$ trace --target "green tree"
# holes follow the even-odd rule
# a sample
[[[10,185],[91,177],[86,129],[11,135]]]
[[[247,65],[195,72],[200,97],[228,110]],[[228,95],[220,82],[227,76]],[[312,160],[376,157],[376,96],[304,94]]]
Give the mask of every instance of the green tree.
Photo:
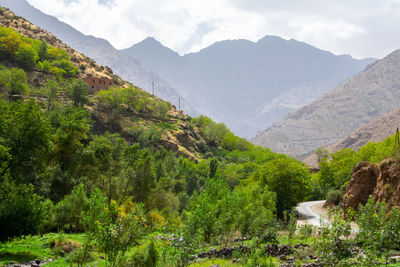
[[[308,194],[309,190],[310,175],[307,168],[301,163],[294,159],[287,157],[272,160],[263,165],[258,171],[253,174],[253,180],[260,181],[262,185],[267,185],[270,190],[276,193],[276,200],[277,214],[282,217],[284,211],[289,211],[298,204],[297,203],[304,200]]]
[[[232,196],[228,184],[221,179],[211,179],[208,180],[204,189],[199,195],[195,197],[191,203],[187,214],[186,215],[187,219],[185,223],[186,226],[185,231],[194,243],[197,241],[209,243],[211,242],[213,238],[217,238],[220,234],[223,226],[226,229],[230,229],[235,221],[231,221],[229,225],[229,216],[231,213],[224,213],[224,211],[228,211],[226,207],[230,207],[227,200]]]
[[[23,69],[13,68],[10,71],[10,75],[11,79],[10,82],[9,93],[14,94],[26,94],[28,90],[27,76]]]
[[[216,160],[215,158],[211,160],[210,163],[210,167],[209,176],[210,178],[214,178],[216,174],[218,167],[218,163],[217,158]]]
[[[50,126],[47,118],[41,110],[40,106],[31,101],[24,103],[19,101],[10,103],[0,99],[0,143],[8,152],[9,158],[4,167],[0,177],[4,177],[6,173],[10,173],[11,177],[19,182],[31,183],[35,184],[39,178],[39,174],[45,170],[47,161],[51,150]]]
[[[320,163],[323,159],[327,159],[329,156],[329,151],[323,147],[322,146],[317,149],[316,149],[314,153],[315,153],[316,156],[317,154],[318,159],[318,163]]]
[[[38,59],[37,51],[30,44],[22,43],[16,52],[15,56],[16,60],[17,63],[24,67],[28,69],[33,69],[35,66]]]
[[[3,242],[10,238],[23,235],[38,234],[39,231],[44,222],[45,212],[43,204],[42,206],[41,198],[34,193],[32,186],[24,185],[17,185],[7,182],[0,184],[0,191],[2,192],[0,195],[0,241]]]
[[[276,208],[275,207],[275,194],[266,188],[259,185],[250,185],[246,187],[240,187],[235,190],[237,198],[236,206],[239,211],[235,217],[235,228],[241,233],[242,237],[250,236],[254,236],[262,237],[269,228],[273,227],[274,216]]]
[[[48,47],[46,42],[44,41],[42,41],[39,46],[39,48],[38,55],[40,60],[43,61],[47,59],[48,53]]]
[[[56,102],[59,90],[60,85],[54,80],[48,80],[45,87],[45,92],[48,99],[47,104],[47,110],[49,111],[53,109],[54,107],[54,103]]]
[[[73,101],[74,106],[79,106],[81,107],[89,102],[89,98],[87,97],[88,93],[88,85],[81,79],[77,80],[73,80],[68,86],[67,84],[67,90],[69,98]]]

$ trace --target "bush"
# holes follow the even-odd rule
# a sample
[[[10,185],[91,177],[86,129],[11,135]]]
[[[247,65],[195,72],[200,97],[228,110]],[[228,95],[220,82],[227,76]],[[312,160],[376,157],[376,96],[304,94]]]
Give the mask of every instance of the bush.
[[[40,197],[33,192],[33,186],[23,185],[17,185],[6,182],[0,186],[0,190],[2,193],[0,196],[0,241],[5,241],[10,238],[20,236],[22,235],[37,234],[42,226],[46,215],[44,207]]]
[[[63,228],[74,231],[84,231],[84,226],[81,222],[81,214],[88,211],[89,207],[89,201],[83,183],[74,188],[70,195],[68,195],[60,202],[55,206],[55,228]]]
[[[26,94],[28,90],[27,76],[25,72],[21,69],[14,68],[9,71],[11,79],[10,80],[9,88],[8,89],[10,94]]]
[[[59,59],[61,60],[56,60],[51,63],[52,66],[55,67],[59,68],[65,71],[65,76],[67,77],[71,77],[75,76],[78,72],[78,69],[67,59]]]
[[[37,51],[32,47],[33,46],[28,44],[24,44],[20,46],[15,55],[16,57],[16,62],[22,66],[29,69],[33,69],[35,67],[38,56]]]
[[[328,204],[332,204],[336,206],[339,205],[343,197],[343,192],[340,190],[330,190],[326,195],[326,201]]]

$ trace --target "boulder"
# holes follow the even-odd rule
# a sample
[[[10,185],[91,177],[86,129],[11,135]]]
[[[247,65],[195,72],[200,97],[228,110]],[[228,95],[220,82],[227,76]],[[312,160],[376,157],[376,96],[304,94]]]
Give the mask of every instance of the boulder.
[[[366,162],[359,162],[353,170],[351,178],[346,188],[346,192],[343,198],[343,205],[344,211],[350,208],[356,210],[358,205],[361,204],[365,205],[368,200],[369,196],[374,192],[377,182],[379,174],[379,168],[377,165]]]

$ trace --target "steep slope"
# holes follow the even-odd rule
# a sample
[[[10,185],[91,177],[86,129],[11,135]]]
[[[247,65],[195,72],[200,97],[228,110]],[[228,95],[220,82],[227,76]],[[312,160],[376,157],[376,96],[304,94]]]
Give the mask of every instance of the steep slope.
[[[268,146],[274,151],[285,153],[298,157],[310,152],[321,146],[325,146],[335,142],[347,136],[356,129],[393,110],[400,106],[400,50],[396,50],[383,59],[376,62],[368,66],[365,70],[345,81],[319,99],[293,112],[280,121],[274,124],[258,135],[253,139],[253,143],[259,145]]]
[[[163,146],[177,155],[181,155],[196,161],[202,156],[195,142],[204,142],[201,136],[188,121],[188,116],[181,111],[176,110],[171,104],[162,100],[123,80],[118,76],[113,74],[110,68],[99,65],[89,58],[73,49],[51,34],[5,8],[0,7],[0,26],[11,29],[28,38],[43,41],[52,46],[66,51],[72,64],[81,70],[77,74],[67,78],[73,79],[92,77],[111,79],[117,87],[111,88],[103,94],[108,93],[113,96],[108,98],[109,102],[101,101],[99,95],[91,95],[91,100],[85,108],[89,111],[94,124],[92,129],[94,133],[104,134],[105,132],[118,133],[129,142],[135,142],[139,134],[151,134],[155,135],[146,138],[157,141],[157,145]],[[35,67],[25,69],[30,87],[30,95],[17,97],[32,98],[45,105],[43,101],[47,97],[44,93],[44,85],[49,80],[59,80],[61,91],[59,99],[67,104],[66,92],[63,88],[69,81],[65,79],[59,79],[52,73],[39,69]],[[21,67],[16,62],[6,61],[1,64],[8,68]],[[160,105],[164,106],[160,112],[156,110]],[[124,95],[124,91],[130,95],[130,100]],[[0,95],[4,89],[2,85]],[[14,46],[19,46],[17,41]],[[80,69],[82,65],[86,67]],[[137,107],[140,103],[141,107]]]
[[[144,66],[157,72],[175,87],[188,101],[194,105],[203,113],[224,122],[238,134],[249,138],[293,110],[309,102],[335,86],[341,81],[362,70],[373,59],[357,60],[345,55],[337,56],[329,52],[323,51],[304,43],[293,40],[288,41],[275,36],[267,36],[257,42],[245,40],[222,41],[214,44],[198,52],[181,56],[163,45],[153,38],[148,38],[128,49],[122,51],[139,60]]]
[[[88,56],[97,62],[102,65],[111,67],[114,72],[126,80],[133,83],[149,92],[152,92],[152,83],[154,82],[156,86],[155,94],[163,99],[167,100],[177,106],[180,97],[183,109],[190,114],[197,115],[198,113],[193,107],[183,100],[183,98],[165,81],[152,71],[142,68],[137,60],[129,57],[117,50],[107,41],[103,39],[85,35],[66,24],[60,21],[56,18],[45,14],[32,6],[25,0],[0,0],[0,5],[11,9],[14,13],[27,19],[36,25],[50,32],[74,49]]]
[[[355,131],[345,138],[341,139],[334,143],[327,146],[326,148],[331,154],[343,148],[349,148],[353,150],[357,151],[363,146],[369,142],[379,142],[383,140],[387,137],[393,135],[395,132],[396,128],[400,126],[400,108],[389,113],[384,115],[373,121],[359,128]],[[313,152],[313,154],[304,159],[303,162],[310,166],[314,167],[318,167],[318,160],[317,156]]]

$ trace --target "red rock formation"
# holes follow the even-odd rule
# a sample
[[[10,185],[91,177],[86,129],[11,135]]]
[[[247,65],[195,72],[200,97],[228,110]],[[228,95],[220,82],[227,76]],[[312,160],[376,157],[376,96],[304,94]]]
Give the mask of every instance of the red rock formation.
[[[367,201],[369,197],[374,191],[376,186],[379,173],[379,168],[377,165],[366,162],[359,162],[353,170],[352,176],[346,188],[346,193],[343,198],[343,207],[345,211],[350,208],[355,210],[360,203],[364,205]]]

